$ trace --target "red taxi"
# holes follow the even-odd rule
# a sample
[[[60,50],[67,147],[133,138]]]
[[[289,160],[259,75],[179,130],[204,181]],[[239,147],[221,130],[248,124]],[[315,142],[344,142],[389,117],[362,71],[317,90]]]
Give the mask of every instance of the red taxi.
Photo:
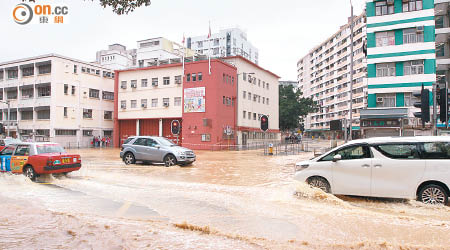
[[[34,181],[39,175],[43,174],[66,173],[79,170],[81,167],[81,159],[80,155],[67,153],[59,144],[53,143],[20,142],[22,143],[13,144],[6,146],[0,153],[0,172],[10,172],[19,174],[22,173]]]

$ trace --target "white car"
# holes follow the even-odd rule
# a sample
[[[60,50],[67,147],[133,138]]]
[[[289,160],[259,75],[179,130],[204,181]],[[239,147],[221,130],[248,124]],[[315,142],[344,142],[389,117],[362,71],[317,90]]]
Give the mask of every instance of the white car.
[[[295,167],[296,172],[294,178],[299,181],[305,182],[324,191],[334,194],[362,196],[415,199],[430,204],[447,204],[450,193],[450,136],[440,136],[438,137],[385,137],[355,140],[340,146],[322,155],[309,160],[297,163]]]

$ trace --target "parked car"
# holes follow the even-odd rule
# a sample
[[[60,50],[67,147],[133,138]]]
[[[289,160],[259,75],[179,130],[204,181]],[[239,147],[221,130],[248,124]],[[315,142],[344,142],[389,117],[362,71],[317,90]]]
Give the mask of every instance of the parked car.
[[[10,138],[12,137],[8,137],[4,139],[0,139],[0,150],[1,150],[6,146],[10,144],[20,143],[21,141],[20,139]]]
[[[145,136],[137,136],[135,137],[131,137],[126,140],[122,146],[120,156],[126,164],[133,164],[137,161],[161,163],[164,163],[166,167],[177,165],[187,165],[191,164],[196,160],[196,156],[192,150],[176,145],[171,141],[163,137]]]
[[[310,160],[297,163],[296,167],[295,179],[334,194],[394,198],[416,199],[425,203],[434,204],[447,204],[450,193],[450,137],[442,136],[438,137],[390,137],[355,140],[345,144]]]
[[[66,153],[64,149],[59,144],[53,143],[47,143],[22,142],[15,144],[11,144],[5,147],[0,153],[0,172],[10,172],[18,174],[22,173],[32,180],[34,181],[39,175],[43,174],[66,173],[79,170],[81,167],[81,159],[80,155]]]

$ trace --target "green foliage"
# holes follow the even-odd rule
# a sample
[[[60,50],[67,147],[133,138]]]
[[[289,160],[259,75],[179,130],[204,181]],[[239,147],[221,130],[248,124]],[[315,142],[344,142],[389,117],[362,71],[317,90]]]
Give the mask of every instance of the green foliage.
[[[100,5],[105,8],[109,6],[113,8],[113,12],[119,15],[126,14],[132,12],[137,8],[143,6],[148,6],[151,4],[151,0],[98,0],[100,1]],[[35,0],[22,0],[23,2],[27,2],[26,1],[35,3]],[[93,1],[95,0],[90,0]]]
[[[302,118],[315,110],[316,106],[314,102],[311,98],[303,98],[300,90],[294,90],[293,86],[279,86],[279,122],[280,130],[285,131],[300,128],[304,125],[299,123],[302,119]]]

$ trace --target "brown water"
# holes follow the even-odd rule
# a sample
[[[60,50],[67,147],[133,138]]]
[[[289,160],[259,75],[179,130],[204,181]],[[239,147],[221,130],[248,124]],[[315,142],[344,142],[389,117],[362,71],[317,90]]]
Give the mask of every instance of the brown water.
[[[307,153],[299,156],[282,156],[272,157],[262,156],[260,151],[232,152],[197,152],[198,158],[192,167],[174,167],[168,168],[158,165],[124,165],[118,157],[119,151],[114,149],[73,151],[82,154],[83,166],[81,170],[66,177],[54,178],[48,175],[39,179],[46,184],[33,183],[22,176],[0,174],[0,210],[0,249],[350,249],[447,249],[450,244],[450,207],[436,207],[423,205],[415,201],[376,199],[332,196],[298,183],[292,179],[294,162],[313,156]]]

